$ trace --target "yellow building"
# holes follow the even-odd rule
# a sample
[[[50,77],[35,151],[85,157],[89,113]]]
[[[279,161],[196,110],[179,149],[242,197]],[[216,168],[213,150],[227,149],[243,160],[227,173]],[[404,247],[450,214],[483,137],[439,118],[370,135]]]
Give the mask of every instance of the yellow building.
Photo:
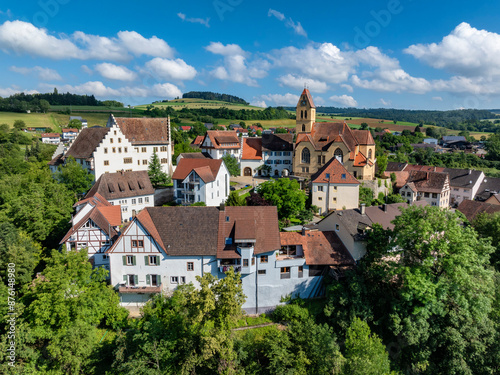
[[[296,176],[309,178],[334,157],[358,180],[372,180],[375,175],[375,143],[371,134],[368,130],[361,130],[351,129],[345,122],[341,123],[316,122],[316,109],[309,90],[304,89],[299,99],[296,112],[296,138],[293,162],[293,171]]]

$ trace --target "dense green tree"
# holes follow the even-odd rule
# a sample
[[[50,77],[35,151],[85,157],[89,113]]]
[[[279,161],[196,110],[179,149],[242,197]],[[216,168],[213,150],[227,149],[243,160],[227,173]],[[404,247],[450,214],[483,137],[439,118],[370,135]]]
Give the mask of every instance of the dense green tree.
[[[495,247],[495,251],[491,255],[490,259],[491,263],[496,269],[498,271],[500,271],[500,213],[491,214],[483,213],[479,214],[473,222],[473,226],[482,238],[487,238],[491,239],[491,244]]]
[[[362,186],[360,186],[359,191],[359,202],[360,204],[364,204],[367,206],[371,206],[374,200],[374,194],[372,189]]]
[[[174,148],[174,152],[173,161],[175,165],[177,162],[177,157],[182,153],[190,153],[201,152],[201,149],[197,148],[192,148],[189,143],[185,142],[180,142],[182,143],[175,143]]]
[[[246,203],[245,199],[241,196],[240,197],[240,192],[236,191],[231,191],[225,204],[228,206],[244,206],[247,204]]]
[[[50,105],[48,101],[44,99],[41,99],[39,102],[39,107],[41,111],[41,112],[45,113],[50,109]]]
[[[80,129],[82,128],[82,123],[81,121],[77,119],[72,119],[74,120],[70,120],[67,127],[69,128],[73,128]]]
[[[385,153],[377,156],[377,163],[378,169],[377,174],[379,177],[383,177],[388,164],[388,157]]]
[[[233,155],[229,154],[227,154],[222,157],[222,159],[231,176],[240,176],[240,164],[237,159]]]
[[[278,217],[280,220],[294,218],[301,212],[305,210],[306,196],[305,192],[300,189],[300,184],[295,180],[291,180],[286,178],[282,178],[277,180],[269,180],[259,185],[256,189],[257,193],[264,199],[277,207]]]
[[[159,158],[155,150],[154,151],[151,157],[150,162],[148,168],[148,174],[151,182],[154,188],[158,188],[158,187],[167,185],[171,183],[171,177],[167,173],[163,171]]]
[[[22,120],[15,120],[13,126],[16,129],[20,130],[26,128],[26,125],[24,121]]]
[[[91,187],[94,179],[93,175],[89,173],[89,171],[78,163],[73,157],[66,158],[65,165],[60,165],[53,177],[59,182],[65,185],[68,189],[76,195],[83,194],[88,191]]]
[[[489,136],[485,143],[485,147],[488,152],[487,157],[491,160],[500,160],[500,133],[496,133]]]

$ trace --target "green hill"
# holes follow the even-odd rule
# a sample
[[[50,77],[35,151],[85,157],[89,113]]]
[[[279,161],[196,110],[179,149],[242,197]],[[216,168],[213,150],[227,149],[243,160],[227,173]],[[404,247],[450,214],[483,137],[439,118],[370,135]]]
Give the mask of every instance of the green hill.
[[[135,106],[135,109],[141,109],[146,110],[147,107],[153,105],[151,106],[158,107],[163,109],[166,107],[171,107],[176,110],[180,110],[184,108],[193,109],[208,108],[212,109],[217,108],[224,108],[236,110],[240,110],[244,109],[249,110],[263,110],[263,108],[250,105],[241,104],[237,103],[233,103],[217,100],[210,100],[191,98],[185,98],[181,99],[177,99],[163,102],[157,102],[150,104],[146,104]]]

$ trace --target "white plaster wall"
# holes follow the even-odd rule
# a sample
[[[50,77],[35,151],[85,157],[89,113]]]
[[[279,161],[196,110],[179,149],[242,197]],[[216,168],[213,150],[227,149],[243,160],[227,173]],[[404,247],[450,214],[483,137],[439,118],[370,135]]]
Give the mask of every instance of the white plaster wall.
[[[252,169],[252,176],[256,177],[258,174],[257,168],[263,165],[264,165],[264,163],[262,159],[256,159],[254,160],[241,160],[240,163],[241,170],[240,171],[241,176],[244,176],[244,170],[247,166],[248,167]]]
[[[148,195],[140,195],[133,197],[118,199],[108,200],[113,205],[121,205],[121,218],[122,222],[129,221],[133,218],[133,209],[136,215],[143,209],[147,207],[154,207],[154,194]],[[134,198],[135,200],[135,204],[131,203]],[[139,199],[142,199],[142,203],[139,203]]]
[[[272,169],[271,176],[275,176],[275,170],[278,170],[280,177],[283,170],[286,169],[291,173],[293,169],[293,151],[263,151],[262,155],[264,164],[269,165]],[[276,164],[276,160],[280,160],[281,162],[280,164]]]

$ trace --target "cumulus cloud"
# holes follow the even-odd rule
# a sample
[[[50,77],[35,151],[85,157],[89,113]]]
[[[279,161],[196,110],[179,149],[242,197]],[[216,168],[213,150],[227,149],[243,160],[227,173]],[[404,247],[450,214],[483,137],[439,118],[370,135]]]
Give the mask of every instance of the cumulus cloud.
[[[267,108],[267,105],[265,101],[261,100],[257,100],[253,99],[255,100],[251,102],[250,105],[259,107],[263,108]]]
[[[291,94],[292,93],[287,93],[283,95],[279,94],[272,94],[262,95],[258,97],[254,98],[254,102],[260,102],[258,101],[267,102],[271,102],[275,106],[296,106],[299,99],[299,95]]]
[[[307,37],[307,33],[306,32],[303,28],[300,22],[295,23],[292,19],[293,18],[287,18],[284,14],[273,9],[269,9],[268,13],[268,17],[274,17],[283,22],[284,22],[286,27],[291,28],[293,29],[295,33],[302,36]]]
[[[43,81],[55,81],[62,80],[62,78],[57,71],[49,68],[44,68],[39,66],[31,67],[33,68],[21,67],[11,66],[10,69],[12,71],[23,75],[36,74],[38,78]]]
[[[344,88],[346,90],[351,93],[354,91],[352,86],[348,84],[341,84],[340,87]]]
[[[443,101],[443,98],[439,96],[434,96],[436,97],[432,97],[432,100],[437,101]]]
[[[182,13],[178,13],[177,15],[181,20],[192,23],[198,23],[203,25],[209,28],[210,26],[209,24],[210,18],[203,19],[201,18],[190,18],[186,17],[186,15]]]
[[[172,57],[174,53],[173,49],[164,41],[154,36],[148,39],[134,31],[120,31],[116,37],[111,38],[88,34],[78,31],[69,36],[51,36],[46,29],[38,28],[31,23],[20,21],[7,21],[0,26],[0,49],[7,53],[14,53],[20,55],[26,54],[58,60],[63,59],[78,59],[83,60],[92,59],[122,61],[130,60],[131,56],[147,55],[157,57]]]
[[[150,72],[159,77],[164,79],[179,80],[179,81],[186,80],[193,80],[197,73],[196,69],[192,66],[188,65],[184,60],[180,59],[165,59],[157,57],[146,63],[145,66]]]
[[[389,100],[385,101],[382,97],[379,101],[381,105],[385,106],[389,106],[391,105],[391,101]]]
[[[137,78],[137,74],[124,66],[120,66],[109,63],[102,63],[95,66],[95,70],[105,78],[114,80],[127,81],[132,81]]]
[[[256,79],[264,78],[265,77],[270,66],[269,61],[260,59],[248,62],[248,58],[252,55],[242,49],[239,45],[233,44],[224,45],[219,42],[212,42],[209,46],[205,47],[206,50],[212,53],[224,56],[224,64],[216,67],[210,73],[217,79],[230,81],[245,84],[249,86],[258,86]]]
[[[8,87],[6,88],[0,88],[0,97],[6,97],[23,92],[23,93],[28,94],[35,94],[40,93],[36,90],[21,90],[17,88],[13,87]]]
[[[283,76],[281,76],[277,79],[280,84],[297,90],[302,90],[306,84],[309,90],[313,92],[324,93],[329,89],[328,85],[324,82],[312,79],[307,78],[303,76],[299,76],[290,74]]]
[[[164,97],[169,98],[182,97],[182,93],[180,89],[176,86],[172,84],[168,83],[164,83],[162,84],[155,84],[152,88],[152,93],[156,96]]]
[[[357,107],[358,105],[357,101],[351,96],[345,95],[345,94],[341,96],[331,96],[329,99],[334,102],[339,104],[345,107]]]

